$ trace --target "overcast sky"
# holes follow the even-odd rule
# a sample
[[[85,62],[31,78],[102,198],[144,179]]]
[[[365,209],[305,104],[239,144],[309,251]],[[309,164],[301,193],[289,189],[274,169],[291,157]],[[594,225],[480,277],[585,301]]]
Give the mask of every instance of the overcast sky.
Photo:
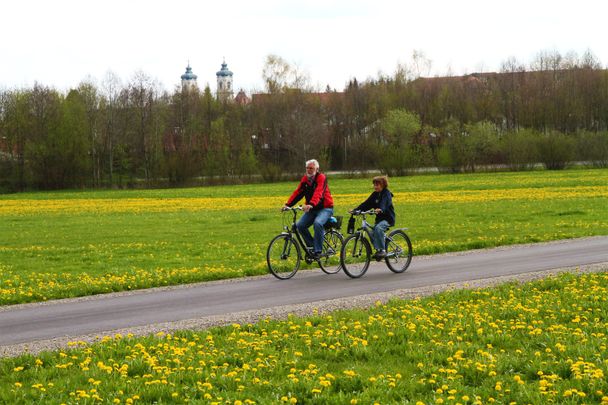
[[[393,74],[398,63],[409,64],[414,50],[422,51],[432,62],[431,75],[458,74],[499,70],[502,62],[511,56],[528,65],[540,51],[555,50],[563,54],[573,51],[580,55],[590,49],[605,68],[608,61],[608,45],[606,41],[606,19],[608,4],[603,1],[521,0],[502,1],[484,0],[426,0],[414,2],[403,0],[257,0],[209,1],[105,0],[0,0],[0,88],[31,87],[35,81],[62,90],[70,89],[89,76],[99,82],[110,69],[126,82],[139,70],[158,80],[168,91],[178,84],[189,60],[200,86],[207,84],[215,91],[217,73],[224,57],[234,75],[234,87],[250,91],[263,89],[261,74],[267,54],[275,54],[308,73],[313,86],[323,90],[328,85],[341,91],[353,76],[362,81],[379,73]]]

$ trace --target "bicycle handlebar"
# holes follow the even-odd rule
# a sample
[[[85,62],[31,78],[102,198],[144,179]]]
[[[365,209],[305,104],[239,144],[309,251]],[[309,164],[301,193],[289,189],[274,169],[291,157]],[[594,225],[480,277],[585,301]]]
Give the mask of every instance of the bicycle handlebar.
[[[291,211],[298,211],[296,210],[303,211],[302,206],[298,206],[296,207],[282,207],[281,210],[282,212]]]
[[[351,214],[354,215],[374,215],[376,214],[374,209],[371,209],[367,211],[354,210]]]

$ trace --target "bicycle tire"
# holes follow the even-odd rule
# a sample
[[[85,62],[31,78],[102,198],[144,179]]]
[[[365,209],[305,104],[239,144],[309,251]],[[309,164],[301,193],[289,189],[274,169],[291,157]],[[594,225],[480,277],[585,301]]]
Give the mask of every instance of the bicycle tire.
[[[290,234],[280,234],[273,238],[269,244],[266,255],[269,272],[279,279],[284,280],[288,279],[294,276],[299,269],[301,257],[300,248],[293,238]]]
[[[396,273],[402,273],[408,268],[411,262],[413,253],[411,241],[405,232],[401,230],[391,231],[385,241],[387,254],[385,261],[390,270]]]
[[[344,239],[341,233],[333,229],[325,232],[323,246],[322,257],[318,260],[321,270],[327,274],[334,274],[340,271],[341,267],[340,256],[343,240]]]
[[[358,278],[364,275],[369,268],[371,253],[371,247],[369,242],[362,234],[355,234],[346,238],[342,246],[340,257],[342,270],[351,278]]]

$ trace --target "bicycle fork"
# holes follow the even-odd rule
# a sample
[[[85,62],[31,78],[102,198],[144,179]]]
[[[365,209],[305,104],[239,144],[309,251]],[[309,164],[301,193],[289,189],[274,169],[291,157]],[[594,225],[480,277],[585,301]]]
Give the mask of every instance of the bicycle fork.
[[[292,239],[290,236],[289,238],[285,238],[283,247],[281,255],[281,260],[286,260],[290,255],[291,247],[293,243],[292,244]]]
[[[353,257],[360,257],[362,254],[363,249],[364,245],[361,241],[363,238],[363,236],[364,235],[360,234],[355,238],[355,242],[353,248]]]

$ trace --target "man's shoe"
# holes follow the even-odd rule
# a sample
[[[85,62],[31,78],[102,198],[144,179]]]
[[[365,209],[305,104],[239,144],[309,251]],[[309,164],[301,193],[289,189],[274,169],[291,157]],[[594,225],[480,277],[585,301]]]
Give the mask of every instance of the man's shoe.
[[[313,259],[314,260],[319,260],[322,256],[322,252],[313,252],[311,255],[311,256]]]
[[[387,254],[385,250],[380,250],[376,252],[375,257],[377,260],[381,260],[385,258],[386,258]]]

